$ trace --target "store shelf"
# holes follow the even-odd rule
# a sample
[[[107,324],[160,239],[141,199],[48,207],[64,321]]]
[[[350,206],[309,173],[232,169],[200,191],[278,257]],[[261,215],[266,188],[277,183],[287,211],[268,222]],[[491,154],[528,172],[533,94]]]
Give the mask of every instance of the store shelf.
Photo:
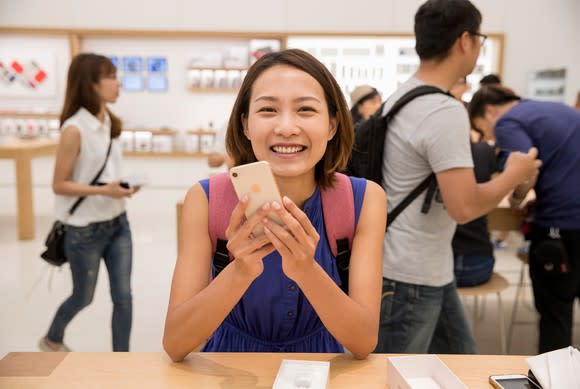
[[[37,112],[15,111],[0,111],[0,118],[21,119],[35,119],[46,120],[59,119],[60,115],[59,113]]]
[[[240,68],[232,67],[205,67],[201,66],[201,67],[194,66],[190,66],[186,68],[186,70],[191,71],[191,70],[208,71],[246,71],[249,69],[246,67],[238,67]]]
[[[191,92],[198,93],[237,93],[239,90],[239,88],[221,88],[211,87],[207,88],[197,87],[190,87],[187,89]]]
[[[141,152],[137,151],[131,152],[126,152],[122,152],[124,157],[133,158],[206,158],[208,154],[207,153],[197,152],[193,153],[184,151],[162,152]]]

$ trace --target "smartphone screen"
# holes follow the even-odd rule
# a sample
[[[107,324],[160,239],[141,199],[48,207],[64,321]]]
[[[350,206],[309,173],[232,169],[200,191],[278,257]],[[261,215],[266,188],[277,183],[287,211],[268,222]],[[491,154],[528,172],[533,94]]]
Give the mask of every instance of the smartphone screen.
[[[500,385],[502,389],[534,389],[530,384],[528,378],[524,377],[520,378],[496,378],[495,381]]]

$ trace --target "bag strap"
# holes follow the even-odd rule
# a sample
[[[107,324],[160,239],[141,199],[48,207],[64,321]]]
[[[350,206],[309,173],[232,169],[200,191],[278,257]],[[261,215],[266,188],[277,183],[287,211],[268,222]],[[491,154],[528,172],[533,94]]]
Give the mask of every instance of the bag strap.
[[[427,177],[416,187],[388,214],[386,227],[393,223],[403,210],[409,205],[424,191],[429,188],[428,194],[425,198],[421,211],[423,213],[427,213],[430,207],[431,201],[435,193],[437,183],[435,174],[433,172]],[[410,90],[397,100],[384,117],[386,128],[388,128],[388,124],[393,117],[409,102],[418,97],[430,94],[441,93],[453,97],[448,93],[437,87],[429,85],[421,85]],[[380,144],[385,144],[385,136]],[[382,133],[386,135],[386,130]],[[382,162],[382,158],[379,160]]]
[[[340,173],[334,173],[334,179],[333,186],[321,191],[321,200],[323,212],[323,217],[327,238],[332,254],[336,259],[339,276],[341,280],[341,289],[348,295],[348,276],[352,246],[352,242],[355,234],[355,215],[354,196],[351,182],[349,177]]]
[[[227,238],[225,232],[229,223],[232,212],[238,201],[236,193],[228,173],[225,172],[211,176],[209,182],[208,215],[208,231],[210,235],[212,246],[212,252],[217,253],[218,249],[225,249],[225,253],[220,253],[222,257],[230,258],[225,245],[218,245],[219,240],[227,242]]]
[[[89,185],[94,185],[98,180],[103,172],[108,161],[112,145],[112,141],[113,139],[111,136],[109,143],[105,159],[103,164],[98,172],[90,183]],[[71,207],[68,212],[69,215],[72,215],[76,210],[81,203],[85,200],[87,196],[81,196],[83,197],[79,197]]]

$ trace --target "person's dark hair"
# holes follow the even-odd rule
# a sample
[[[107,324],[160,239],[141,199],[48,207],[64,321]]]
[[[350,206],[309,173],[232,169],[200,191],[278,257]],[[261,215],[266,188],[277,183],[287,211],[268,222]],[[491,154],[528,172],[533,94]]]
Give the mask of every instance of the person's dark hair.
[[[358,101],[350,110],[351,115],[353,123],[354,124],[356,125],[359,121],[363,120],[363,118],[359,111],[359,107],[363,104],[368,100],[373,99],[380,94],[379,93],[374,87],[372,91],[364,96],[358,100]]]
[[[101,101],[99,96],[94,87],[102,78],[112,75],[116,73],[116,69],[112,62],[105,56],[89,53],[81,53],[73,58],[69,67],[63,108],[60,117],[60,123],[62,124],[82,107],[86,109],[92,114],[96,116],[99,112],[101,107]],[[122,124],[120,119],[107,109],[109,115],[111,120],[111,137],[115,138],[121,135],[122,128]]]
[[[497,84],[501,84],[503,82],[502,81],[499,75],[495,74],[489,74],[481,78],[480,82],[480,86]]]
[[[354,141],[354,130],[347,104],[338,84],[326,67],[310,54],[298,49],[289,49],[265,54],[252,65],[245,76],[230,116],[226,134],[226,147],[228,154],[232,157],[234,166],[240,165],[257,161],[250,140],[245,136],[242,122],[242,118],[248,116],[251,96],[254,83],[261,76],[263,72],[275,66],[282,65],[290,66],[305,72],[314,78],[321,86],[324,92],[330,118],[336,118],[337,124],[336,135],[328,142],[324,157],[315,165],[315,179],[322,188],[326,188],[332,185],[333,173],[346,167]]]
[[[441,61],[447,57],[451,48],[459,37],[465,32],[475,33],[479,32],[482,18],[480,11],[468,0],[429,0],[421,5],[415,15],[415,21],[414,28],[416,39],[416,51],[421,60],[434,60]]]
[[[503,105],[513,101],[521,100],[521,97],[515,94],[513,90],[498,84],[494,84],[490,85],[484,86],[473,95],[468,108],[469,116],[472,121],[477,118],[481,118],[485,116],[485,108],[489,105]]]

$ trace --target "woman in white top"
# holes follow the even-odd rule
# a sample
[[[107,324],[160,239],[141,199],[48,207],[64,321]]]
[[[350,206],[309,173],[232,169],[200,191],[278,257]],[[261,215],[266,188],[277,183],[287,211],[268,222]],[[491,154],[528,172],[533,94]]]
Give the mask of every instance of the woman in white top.
[[[69,68],[64,106],[61,116],[61,134],[52,185],[56,196],[56,208],[57,218],[66,224],[65,241],[65,252],[72,272],[73,284],[72,295],[63,302],[57,311],[46,336],[41,339],[39,345],[43,351],[69,351],[63,342],[66,327],[79,311],[91,303],[94,294],[101,258],[103,258],[108,272],[113,303],[112,330],[114,351],[128,351],[132,317],[132,300],[130,282],[132,259],[132,237],[125,211],[125,198],[129,197],[139,188],[126,188],[121,185],[121,156],[122,152],[119,136],[121,132],[121,121],[107,109],[107,103],[114,103],[118,98],[120,87],[115,67],[107,57],[94,54],[80,54],[73,59]],[[89,185],[107,159],[106,164],[97,185]],[[78,198],[87,196],[71,216],[69,210]],[[108,143],[112,144],[107,160]]]

